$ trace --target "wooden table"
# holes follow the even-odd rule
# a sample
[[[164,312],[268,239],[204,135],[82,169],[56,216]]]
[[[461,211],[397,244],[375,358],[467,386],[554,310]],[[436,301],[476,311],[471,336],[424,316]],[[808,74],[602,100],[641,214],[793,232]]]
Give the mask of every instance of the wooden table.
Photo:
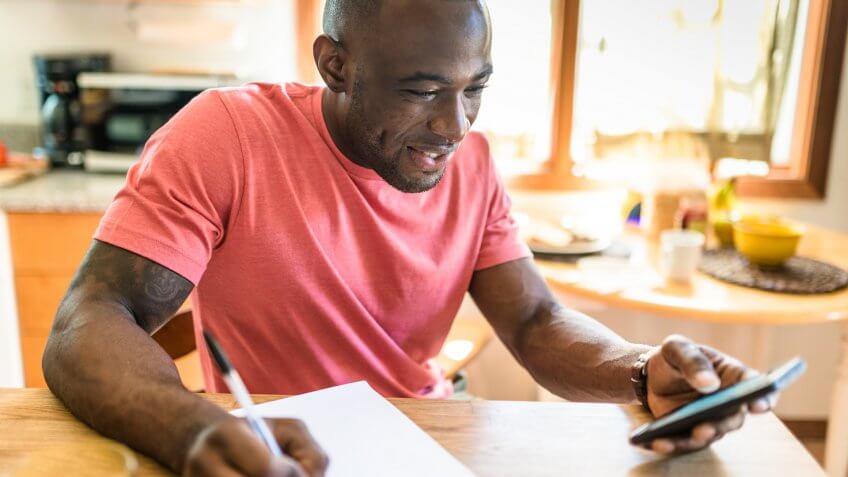
[[[474,472],[482,476],[644,475],[721,476],[823,476],[822,469],[773,414],[750,417],[743,429],[728,436],[708,450],[674,458],[663,458],[627,445],[628,431],[646,417],[638,407],[601,404],[473,401],[436,401],[405,399],[389,400]],[[49,391],[42,389],[0,389],[0,476],[7,475],[33,451],[72,441],[93,443],[104,439],[73,417]],[[139,476],[169,475],[165,470],[149,459],[139,456],[141,466]],[[206,397],[226,409],[232,409],[236,404],[230,395],[219,394]],[[256,396],[255,401],[262,402],[277,398],[273,396]]]
[[[766,358],[769,354],[769,328],[774,325],[813,324],[835,321],[843,321],[842,354],[832,398],[826,450],[826,467],[830,477],[845,477],[848,473],[848,289],[829,294],[800,296],[767,292],[729,284],[698,273],[690,285],[651,285],[637,279],[614,290],[599,286],[575,265],[536,260],[551,287],[560,292],[619,308],[649,313],[659,316],[732,324],[751,324],[756,326],[755,354],[763,359],[756,359],[755,366],[764,367],[772,365]],[[848,268],[848,235],[808,226],[808,232],[800,243],[799,255],[823,260],[843,268]],[[655,267],[658,254],[656,243],[643,241],[648,262]],[[626,238],[633,240],[635,235],[631,234]]]

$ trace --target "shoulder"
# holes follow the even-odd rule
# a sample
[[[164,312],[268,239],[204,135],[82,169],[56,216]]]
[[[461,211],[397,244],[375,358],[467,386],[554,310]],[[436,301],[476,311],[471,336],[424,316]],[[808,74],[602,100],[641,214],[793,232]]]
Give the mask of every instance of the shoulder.
[[[239,137],[232,118],[218,91],[212,88],[197,95],[162,127],[154,133],[146,143],[139,162],[140,171],[147,173],[163,170],[173,173],[179,170],[183,172],[199,167],[207,167],[214,164],[217,168],[220,163],[241,161],[241,151]]]
[[[207,93],[222,102],[231,119],[241,134],[251,136],[265,130],[273,130],[279,132],[291,129],[309,128],[311,123],[311,112],[317,94],[319,98],[322,88],[315,86],[307,86],[294,83],[249,83],[242,86],[211,89]]]
[[[320,87],[303,85],[296,83],[273,83],[254,82],[239,86],[208,89],[206,94],[218,97],[232,114],[242,115],[247,112],[260,113],[270,111],[279,112],[288,108],[298,107],[300,102],[308,99],[322,91]]]
[[[216,97],[229,106],[239,107],[244,106],[249,106],[271,101],[282,93],[283,89],[282,85],[270,83],[249,83],[239,86],[214,88],[207,90],[201,95]]]

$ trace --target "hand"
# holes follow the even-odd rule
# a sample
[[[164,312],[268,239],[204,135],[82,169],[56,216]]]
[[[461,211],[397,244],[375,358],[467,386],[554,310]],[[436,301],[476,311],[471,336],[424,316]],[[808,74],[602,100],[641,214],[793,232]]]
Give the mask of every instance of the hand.
[[[281,448],[288,457],[283,459],[275,457],[256,434],[252,431],[243,419],[228,416],[203,430],[199,433],[189,451],[183,469],[183,475],[194,476],[319,477],[324,476],[329,459],[312,437],[303,423],[295,419],[271,419],[267,421]]]
[[[700,397],[758,374],[738,360],[709,347],[696,344],[684,336],[673,335],[668,337],[649,359],[647,365],[647,396],[649,406],[655,417],[660,417]],[[778,396],[774,395],[741,406],[737,412],[720,420],[701,423],[693,428],[691,435],[685,437],[656,439],[648,447],[657,452],[666,454],[692,452],[706,447],[730,432],[741,427],[747,411],[758,413],[770,411]]]

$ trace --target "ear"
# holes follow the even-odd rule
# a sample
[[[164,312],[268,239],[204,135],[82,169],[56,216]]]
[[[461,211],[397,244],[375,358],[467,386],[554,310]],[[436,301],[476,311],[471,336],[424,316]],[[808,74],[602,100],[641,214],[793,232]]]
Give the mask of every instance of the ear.
[[[347,55],[343,48],[336,42],[323,33],[315,39],[313,46],[313,56],[320,75],[330,90],[337,93],[342,92],[346,90],[346,77],[344,68]]]

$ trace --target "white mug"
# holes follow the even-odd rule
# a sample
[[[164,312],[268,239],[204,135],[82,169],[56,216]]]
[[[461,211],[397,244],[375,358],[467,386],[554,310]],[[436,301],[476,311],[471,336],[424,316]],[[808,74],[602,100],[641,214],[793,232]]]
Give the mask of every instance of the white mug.
[[[702,249],[705,242],[705,236],[700,232],[688,230],[667,230],[662,232],[660,236],[661,256],[661,268],[663,276],[668,280],[677,282],[688,283],[699,265],[702,255]]]

